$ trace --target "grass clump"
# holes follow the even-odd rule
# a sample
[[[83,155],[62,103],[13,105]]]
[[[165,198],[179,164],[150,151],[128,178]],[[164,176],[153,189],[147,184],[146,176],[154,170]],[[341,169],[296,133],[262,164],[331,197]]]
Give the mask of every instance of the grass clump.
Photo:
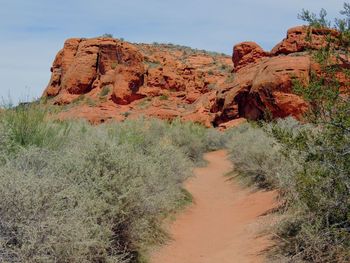
[[[46,110],[36,105],[29,105],[27,106],[20,106],[0,112],[0,123],[2,134],[2,146],[12,148],[12,151],[7,152],[10,154],[17,149],[24,147],[34,146],[41,147],[58,147],[61,143],[63,138],[69,130],[69,125],[65,124],[58,125],[57,123],[46,121]],[[58,138],[57,140],[53,140],[52,138]]]
[[[101,90],[100,95],[100,97],[104,97],[108,95],[110,91],[110,86],[106,85],[108,86],[104,86]]]
[[[144,63],[149,67],[147,68],[154,69],[152,68],[157,68],[161,66],[161,62],[159,61],[150,61],[146,60]]]
[[[168,100],[169,98],[169,96],[165,94],[162,95],[158,98],[161,100]]]

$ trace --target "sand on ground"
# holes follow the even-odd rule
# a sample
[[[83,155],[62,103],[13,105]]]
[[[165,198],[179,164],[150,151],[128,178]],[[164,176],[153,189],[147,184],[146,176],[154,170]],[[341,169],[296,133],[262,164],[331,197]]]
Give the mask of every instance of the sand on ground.
[[[151,254],[151,263],[249,263],[264,262],[266,250],[272,243],[269,237],[261,234],[261,219],[264,214],[276,206],[275,200],[276,192],[258,191],[253,191],[240,185],[236,180],[230,180],[225,174],[233,170],[225,150],[206,153],[205,158],[208,162],[208,166],[194,169],[195,176],[186,181],[185,188],[193,195],[193,204],[183,212],[179,214],[169,226],[169,231],[171,239],[167,244],[154,250]]]

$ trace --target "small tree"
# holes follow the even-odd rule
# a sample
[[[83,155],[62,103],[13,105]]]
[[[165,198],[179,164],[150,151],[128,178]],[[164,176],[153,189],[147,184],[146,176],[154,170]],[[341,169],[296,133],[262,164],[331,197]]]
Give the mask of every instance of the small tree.
[[[308,10],[302,9],[302,10],[301,14],[298,14],[298,18],[304,21],[308,22],[309,25],[314,27],[321,28],[323,27],[328,28],[331,26],[331,22],[326,19],[327,14],[326,10],[322,8],[318,17],[317,14],[313,13]]]
[[[113,38],[113,34],[107,33],[104,34],[100,37],[109,38]]]

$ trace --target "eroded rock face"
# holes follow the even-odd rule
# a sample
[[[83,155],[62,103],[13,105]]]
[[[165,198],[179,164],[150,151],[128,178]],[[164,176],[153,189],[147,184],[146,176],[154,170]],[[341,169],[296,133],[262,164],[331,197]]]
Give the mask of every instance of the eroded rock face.
[[[249,42],[244,42],[239,44],[234,47],[233,60],[235,68],[232,82],[227,85],[217,92],[216,101],[211,111],[216,113],[214,125],[219,126],[234,119],[241,118],[253,119],[254,120],[270,117],[276,118],[290,116],[301,118],[308,108],[307,103],[300,97],[294,94],[292,89],[293,81],[298,81],[305,85],[309,84],[311,72],[321,75],[321,70],[317,62],[305,51],[318,50],[325,47],[328,43],[327,39],[333,38],[332,44],[332,48],[337,49],[337,40],[338,32],[330,29],[318,29],[302,26],[289,29],[286,38],[273,48],[271,52],[266,52],[255,43]],[[337,59],[334,63],[338,66],[343,67],[348,62]]]
[[[274,47],[271,52],[273,55],[288,54],[298,52],[302,52],[308,50],[318,50],[324,47],[328,44],[327,38],[331,38],[334,40],[333,43],[334,46],[337,46],[337,42],[336,37],[340,34],[336,31],[331,29],[321,28],[315,28],[304,26],[297,26],[289,29],[287,33],[287,37]]]
[[[326,29],[317,29],[301,26],[288,30],[287,37],[269,52],[264,51],[260,46],[253,42],[244,42],[234,46],[232,58],[226,55],[209,53],[175,45],[162,45],[132,44],[111,38],[73,39],[67,40],[63,48],[57,55],[51,69],[52,73],[51,80],[44,94],[52,104],[71,104],[67,110],[59,114],[59,118],[83,117],[94,123],[101,123],[111,119],[122,120],[129,118],[136,118],[142,115],[166,119],[178,118],[224,129],[242,122],[246,119],[258,120],[267,117],[276,118],[290,116],[300,118],[309,106],[301,97],[294,94],[292,90],[293,80],[308,85],[311,73],[322,74],[320,65],[315,62],[306,50],[319,50],[327,45],[326,38],[333,38],[332,47],[337,48],[337,31]],[[339,58],[334,59],[333,67],[350,68],[349,59],[341,52]],[[341,84],[348,83],[348,79],[344,74],[338,76]]]
[[[261,59],[261,58],[269,56],[269,54],[262,49],[259,45],[253,42],[244,42],[234,46],[233,51],[233,55],[232,59],[234,64],[234,71],[236,72],[240,69],[250,64],[255,63]]]
[[[307,104],[299,97],[293,94],[292,87],[292,82],[294,78],[306,84],[309,82],[311,66],[311,61],[309,56],[288,56],[266,57],[255,63],[250,64],[241,69],[236,72],[233,82],[225,88],[217,92],[216,103],[213,111],[217,112],[216,126],[224,122],[239,118],[255,119],[262,119],[267,114],[272,114],[273,117],[285,117],[291,115],[300,118],[307,108]]]
[[[59,118],[84,117],[94,123],[98,123],[101,115],[100,123],[110,119],[123,119],[136,117],[142,115],[167,119],[182,118],[201,123],[210,127],[215,114],[209,111],[215,101],[211,99],[211,104],[205,103],[204,107],[202,97],[209,97],[205,94],[214,94],[230,75],[232,70],[232,63],[229,56],[220,54],[211,54],[184,47],[172,45],[159,45],[133,44],[110,38],[95,38],[93,39],[70,39],[66,41],[64,47],[57,55],[51,69],[52,73],[51,79],[43,95],[50,98],[50,102],[57,105],[70,104],[69,110],[60,114]]]
[[[143,83],[143,77],[145,70],[142,62],[143,58],[142,54],[130,45],[115,39],[103,38],[95,39],[70,39],[66,41],[63,49],[57,55],[52,67],[52,76],[47,88],[44,93],[45,96],[58,96],[55,103],[70,103],[75,97],[69,95],[82,95],[87,94],[94,89],[101,89],[108,86],[112,91],[112,95],[116,103],[125,104],[130,102],[137,93],[138,89]]]

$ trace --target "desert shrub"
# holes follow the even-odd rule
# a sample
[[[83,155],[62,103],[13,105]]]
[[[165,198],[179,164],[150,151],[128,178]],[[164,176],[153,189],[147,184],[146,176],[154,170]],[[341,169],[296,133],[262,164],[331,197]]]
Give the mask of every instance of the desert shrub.
[[[214,75],[214,71],[213,70],[209,70],[208,73],[208,75]]]
[[[205,144],[205,151],[211,151],[221,149],[226,147],[227,140],[228,138],[223,133],[218,131],[219,130],[212,128],[206,129],[204,141],[205,140],[204,146]]]
[[[350,243],[349,224],[350,199],[349,190],[349,157],[347,153],[350,145],[350,137],[347,131],[348,122],[343,111],[347,112],[350,104],[346,103],[338,113],[339,106],[334,105],[332,117],[328,119],[327,123],[322,122],[312,125],[293,136],[290,131],[273,129],[275,138],[283,144],[283,151],[286,156],[292,152],[296,153],[301,169],[295,170],[293,180],[288,191],[290,203],[289,213],[292,216],[279,227],[279,235],[289,242],[281,242],[282,252],[292,255],[295,260],[306,260],[312,262],[349,262],[349,247]],[[333,118],[337,118],[337,125],[342,124],[338,127],[333,125]]]
[[[110,86],[106,85],[108,86],[104,86],[101,90],[100,95],[100,97],[104,97],[108,95],[110,91]],[[112,66],[113,68],[113,65]]]
[[[84,137],[78,132],[65,147],[57,152],[48,152],[42,148],[30,148],[23,150],[1,170],[0,175],[2,184],[0,193],[1,221],[4,235],[1,236],[1,256],[5,261],[13,258],[23,263],[31,259],[35,262],[53,262],[57,259],[63,262],[117,262],[123,258],[136,261],[145,244],[164,238],[164,234],[159,227],[159,219],[176,208],[186,197],[181,189],[181,183],[190,173],[190,163],[180,150],[164,141],[148,149],[147,154],[141,152],[131,144],[110,140],[110,136],[99,128],[95,129],[89,127]]]
[[[259,187],[265,187],[269,188],[274,187],[278,184],[277,179],[274,172],[277,165],[284,161],[283,157],[279,152],[280,146],[274,138],[270,136],[260,127],[248,123],[234,128],[228,131],[230,137],[232,138],[228,144],[230,158],[233,163],[235,168],[243,178],[246,178],[248,183],[257,185]]]
[[[252,124],[246,124],[228,131],[230,139],[228,146],[233,164],[243,178],[260,187],[278,189],[283,202],[281,211],[284,215],[283,220],[276,228],[276,236],[280,237],[276,251],[289,257],[294,262],[304,261],[313,262],[348,262],[349,256],[350,235],[348,230],[349,222],[349,162],[348,150],[350,143],[350,139],[347,126],[350,122],[337,120],[337,124],[342,123],[338,128],[330,123],[301,124],[291,118],[268,123]],[[333,119],[336,116],[347,119],[342,111],[350,108],[339,104],[333,110]],[[335,112],[337,107],[341,107],[340,116]]]
[[[113,38],[113,34],[108,33],[105,33],[99,37],[108,38]]]
[[[158,98],[161,100],[168,100],[169,96],[165,94],[162,95]]]
[[[330,21],[327,20],[326,15],[327,17],[327,12],[323,7],[319,13],[319,17],[318,15],[307,10],[305,10],[303,9],[301,14],[298,15],[298,18],[307,22],[312,26],[314,27],[321,28],[330,27],[331,25]]]
[[[72,104],[77,105],[81,104],[85,99],[87,97],[83,94],[80,95],[76,97],[76,98],[72,100]]]
[[[91,107],[95,107],[97,104],[95,100],[91,98],[87,98],[86,100],[86,104]]]
[[[339,34],[335,38],[329,35],[327,40],[328,44],[326,49],[330,48],[333,41],[335,41],[339,43],[338,49],[341,49],[347,53],[347,49],[349,48],[350,42],[350,3],[344,2],[343,6],[343,10],[340,11],[341,17],[334,19],[334,23],[327,18],[327,11],[322,8],[318,15],[307,10],[303,10],[298,16],[298,18],[306,22],[309,26],[317,28],[331,28],[337,30]],[[311,40],[310,38],[306,40]]]
[[[126,141],[141,149],[152,148],[156,141],[155,138],[163,138],[181,150],[190,160],[196,164],[200,163],[202,160],[202,154],[205,152],[220,149],[225,146],[226,138],[222,133],[214,129],[208,129],[200,125],[190,122],[182,122],[181,120],[177,119],[171,122],[166,122],[154,119],[137,119],[139,120],[126,121],[121,125],[116,125],[114,134],[117,138],[116,139],[122,142]],[[145,127],[147,128],[147,132],[145,132]]]
[[[295,192],[293,200],[294,208],[290,211],[291,217],[279,229],[279,233],[287,242],[281,242],[281,250],[291,255],[293,259],[314,262],[350,262],[350,233],[349,229],[350,223],[350,193],[349,189],[350,161],[349,151],[350,147],[350,101],[348,96],[340,95],[340,84],[337,80],[336,74],[339,69],[330,66],[332,57],[336,57],[336,50],[328,49],[322,51],[327,53],[318,60],[323,71],[322,76],[318,77],[312,76],[310,84],[306,87],[296,86],[296,92],[309,102],[311,108],[305,118],[310,122],[309,128],[295,136],[291,136],[291,132],[278,130],[274,130],[274,136],[283,146],[284,152],[295,151],[303,158],[302,169],[295,173]],[[349,27],[349,4],[344,4],[344,10],[340,13],[345,15],[345,19],[337,20],[335,27],[341,33],[338,40],[340,45],[340,49],[346,49],[348,45]],[[330,27],[328,23],[324,24],[326,12],[322,11],[320,18],[312,14],[311,19],[302,18],[311,24],[315,21],[320,22],[321,26]],[[338,26],[342,24],[342,29]]]
[[[173,144],[180,148],[193,162],[199,164],[202,160],[202,154],[206,151],[218,149],[225,144],[218,138],[222,135],[218,132],[214,132],[213,130],[208,130],[204,127],[194,123],[190,122],[181,122],[180,120],[176,120],[170,123],[167,131],[169,138],[171,138]]]
[[[111,67],[112,69],[116,69],[117,66],[118,64],[118,62],[114,62],[111,64]],[[105,95],[102,95],[102,96],[105,96]],[[109,93],[107,92],[107,93]],[[108,95],[106,94],[106,95]],[[123,41],[123,40],[122,40]]]
[[[9,141],[10,136],[9,131],[3,126],[5,125],[0,125],[0,146],[1,144],[0,151],[0,165],[6,161],[4,160],[8,158],[8,155],[11,151],[12,146],[10,142]],[[0,112],[0,120],[3,120],[3,113]]]
[[[350,101],[348,95],[341,93],[341,86],[337,78],[337,73],[342,69],[332,66],[337,55],[348,47],[350,4],[344,4],[344,11],[340,12],[346,17],[333,26],[341,33],[336,41],[341,45],[337,50],[332,47],[331,43],[334,39],[329,38],[329,45],[315,54],[314,59],[321,64],[322,75],[312,74],[310,82],[306,87],[296,82],[294,86],[294,91],[305,99],[310,104],[309,111],[303,119],[309,124],[301,124],[291,119],[275,121],[269,123],[249,124],[236,128],[229,132],[230,136],[229,148],[232,160],[241,175],[263,187],[275,187],[279,189],[283,202],[281,211],[284,215],[282,222],[277,226],[276,234],[279,238],[277,244],[277,252],[287,256],[290,262],[350,262],[350,256],[350,153]],[[329,27],[330,23],[326,19],[326,12],[322,10],[319,17],[307,11],[303,11],[300,17],[308,22],[310,26],[323,27]]]
[[[150,68],[151,68],[151,69],[160,67],[162,65],[160,61],[149,61],[147,59],[144,63]]]
[[[312,80],[311,84],[305,89],[305,98],[311,103],[321,101],[316,107],[311,107],[307,118],[310,124],[300,124],[290,119],[253,125],[249,124],[233,129],[229,146],[232,160],[240,174],[262,187],[275,187],[279,189],[284,202],[283,211],[286,217],[278,226],[276,235],[282,238],[278,241],[277,251],[287,256],[294,262],[302,261],[313,262],[349,262],[350,256],[349,252],[350,240],[349,228],[350,222],[349,212],[350,208],[349,182],[350,162],[349,148],[350,142],[349,114],[350,110],[349,98],[342,96],[337,96],[338,92],[334,86],[335,81],[327,81],[321,82]]]
[[[2,115],[0,125],[0,138],[1,142],[0,153],[3,158],[0,164],[0,262],[143,262],[149,245],[164,241],[168,237],[161,227],[161,220],[190,201],[190,197],[182,188],[182,182],[190,175],[193,165],[204,151],[221,146],[220,135],[211,130],[211,135],[207,135],[206,129],[198,125],[177,121],[170,123],[157,120],[143,119],[107,124],[94,127],[84,122],[73,122],[66,130],[66,123],[54,123],[48,122],[44,112],[34,113],[34,109],[25,108],[18,110],[11,110]],[[2,145],[16,145],[15,154],[7,155],[13,149]],[[64,130],[64,141],[56,145],[51,142],[62,141],[62,132]],[[53,133],[50,129],[54,129],[61,132]]]

